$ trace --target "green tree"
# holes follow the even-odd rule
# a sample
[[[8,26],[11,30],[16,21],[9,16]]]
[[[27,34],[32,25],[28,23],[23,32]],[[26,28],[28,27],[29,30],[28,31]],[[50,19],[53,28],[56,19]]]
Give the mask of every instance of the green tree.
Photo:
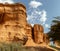
[[[53,41],[60,40],[60,16],[56,17],[55,18],[52,22],[52,23],[49,33],[48,31],[48,35],[51,39],[52,38]]]

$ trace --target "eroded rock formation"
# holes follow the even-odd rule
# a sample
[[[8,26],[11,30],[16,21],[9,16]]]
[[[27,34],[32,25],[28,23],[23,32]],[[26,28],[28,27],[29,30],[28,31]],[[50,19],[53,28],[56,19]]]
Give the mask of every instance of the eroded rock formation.
[[[35,43],[40,44],[44,42],[45,42],[46,38],[44,35],[44,31],[43,26],[36,24],[35,24],[33,28],[30,24],[27,23],[26,17],[27,19],[26,9],[24,5],[22,4],[17,3],[15,4],[7,4],[9,3],[5,4],[1,4],[0,2],[0,42],[8,42],[19,41],[23,41],[23,44],[29,45],[29,43],[31,43],[35,45],[37,44]]]
[[[18,3],[16,4],[0,4],[0,14],[1,18],[0,21],[1,19],[0,24],[0,41],[4,40],[3,41],[3,42],[6,41],[11,41],[15,38],[13,37],[18,37],[19,39],[23,39],[24,35],[25,37],[25,33],[26,31],[25,30],[27,22],[26,19],[26,9],[24,5]]]
[[[34,34],[33,32],[34,36],[34,41],[39,44],[39,43],[43,43],[43,35],[44,31],[42,26],[37,24],[35,24],[33,28],[34,30]]]

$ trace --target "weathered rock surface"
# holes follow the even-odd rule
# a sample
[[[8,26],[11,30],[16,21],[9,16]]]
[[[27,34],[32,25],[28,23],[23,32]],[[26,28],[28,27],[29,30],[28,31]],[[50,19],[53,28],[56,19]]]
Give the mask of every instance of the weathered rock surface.
[[[0,4],[0,15],[1,19],[0,20],[0,41],[2,42],[6,42],[11,41],[9,42],[13,41],[14,37],[17,42],[18,41],[20,40],[16,40],[16,38],[19,39],[23,40],[24,35],[26,35],[25,32],[26,34],[26,30],[25,30],[27,22],[26,19],[26,9],[24,5],[20,4],[16,3],[18,4]]]
[[[43,35],[44,31],[42,26],[37,24],[35,24],[33,28],[34,30],[34,41],[39,44],[39,43],[43,43]]]
[[[44,40],[43,44],[44,43],[47,45],[49,45],[49,41],[50,43],[48,35],[46,34],[43,35],[43,42]]]
[[[28,39],[25,45],[26,46],[36,46],[36,42],[35,44],[32,38],[32,26],[29,24],[27,24],[26,30],[26,34],[28,37]]]
[[[0,42],[13,42],[17,41],[15,42],[19,41],[23,41],[23,44],[27,46],[39,46],[37,45],[44,43],[42,42],[48,43],[46,42],[47,38],[44,34],[44,30],[42,25],[35,24],[33,28],[30,24],[27,23],[26,17],[27,19],[26,9],[24,5],[22,4],[17,3],[15,4],[7,4],[9,3],[5,4],[1,4],[0,2]]]
[[[26,34],[27,36],[32,38],[32,26],[29,24],[27,24],[26,27]]]

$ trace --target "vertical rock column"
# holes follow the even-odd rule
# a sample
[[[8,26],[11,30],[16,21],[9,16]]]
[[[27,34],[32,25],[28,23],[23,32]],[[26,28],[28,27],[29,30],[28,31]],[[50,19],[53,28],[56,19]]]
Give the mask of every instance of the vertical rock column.
[[[35,24],[33,28],[34,30],[34,39],[35,43],[39,43],[37,44],[43,43],[43,31],[44,31],[42,26],[37,24]]]

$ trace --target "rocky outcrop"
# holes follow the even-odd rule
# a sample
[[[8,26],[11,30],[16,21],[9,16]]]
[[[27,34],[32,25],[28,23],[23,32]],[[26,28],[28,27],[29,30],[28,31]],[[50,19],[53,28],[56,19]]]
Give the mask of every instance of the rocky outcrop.
[[[18,38],[22,40],[23,38],[26,34],[25,35],[26,31],[25,29],[26,27],[27,22],[26,19],[26,9],[24,5],[20,4],[16,3],[18,4],[0,4],[0,17],[1,15],[0,23],[0,41],[5,42],[6,42],[10,41],[9,42],[13,41],[14,37],[16,39],[17,36],[17,39],[19,39]],[[16,41],[20,41],[18,40],[16,40]],[[2,40],[3,40],[4,41],[2,41]]]
[[[32,28],[31,24],[27,24],[26,27],[26,34],[27,36],[32,38]]]
[[[48,35],[44,33],[43,36],[43,42],[44,40],[43,44],[48,45],[49,45],[49,41],[50,43]]]
[[[32,37],[32,30],[33,32],[31,24],[27,24],[26,30],[26,34],[28,37],[28,39],[25,45],[26,46],[36,46],[36,45],[33,40],[34,40]]]
[[[39,44],[39,43],[43,43],[43,33],[44,31],[42,26],[37,24],[35,24],[33,28],[34,30],[34,41]]]
[[[28,37],[28,39],[25,45],[26,46],[38,46],[43,45],[41,46],[48,45],[49,41],[47,34],[44,34],[44,30],[42,25],[35,24],[32,28],[30,24],[28,24],[26,28],[27,28],[26,34]]]
[[[31,24],[28,24],[26,18],[27,18],[26,9],[24,5],[22,4],[17,3],[15,4],[11,4],[5,3],[7,4],[1,4],[0,2],[0,42],[13,42],[17,41],[15,42],[20,41],[18,42],[23,41],[24,46],[26,43],[26,47],[28,45],[32,46],[30,45],[36,46],[38,44],[42,44],[43,42],[47,43],[46,42],[45,39],[46,41],[46,36],[44,34],[44,30],[42,25],[36,24],[32,27]]]

